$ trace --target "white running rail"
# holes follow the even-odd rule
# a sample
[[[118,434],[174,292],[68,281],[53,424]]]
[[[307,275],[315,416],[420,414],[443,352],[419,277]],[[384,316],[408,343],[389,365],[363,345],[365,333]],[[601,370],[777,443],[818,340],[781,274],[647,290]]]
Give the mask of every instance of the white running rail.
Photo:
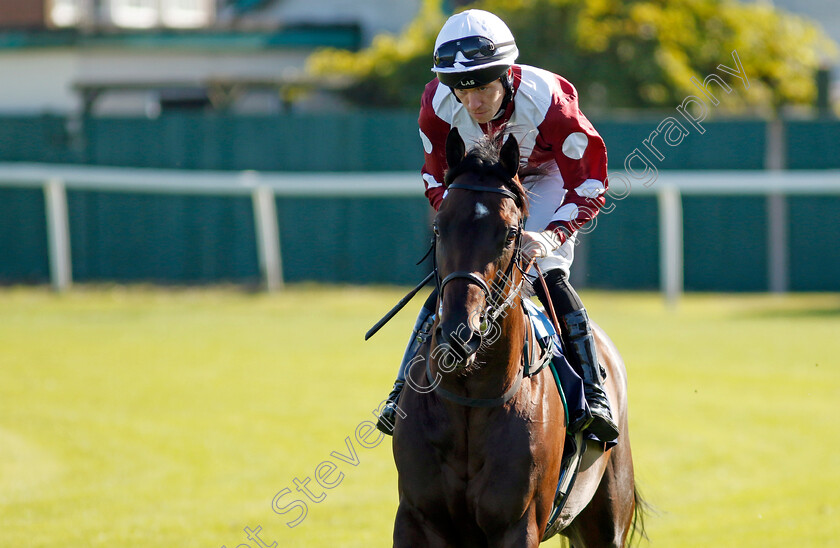
[[[424,193],[419,173],[412,172],[336,173],[275,173],[248,171],[239,172],[121,168],[46,164],[0,163],[0,187],[41,187],[45,194],[47,226],[52,284],[58,291],[71,287],[72,279],[66,188],[115,192],[135,192],[214,195],[248,195],[252,197],[260,265],[265,286],[271,292],[283,288],[282,258],[274,197],[332,196],[341,197],[421,197]],[[840,194],[840,170],[804,171],[774,171],[660,171],[652,182],[641,184],[622,172],[612,175],[608,202],[620,208],[622,199],[632,195],[657,195],[659,209],[661,289],[669,302],[676,303],[683,289],[683,240],[682,195],[764,195],[768,201],[768,265],[771,292],[785,292],[788,286],[788,216],[784,195]]]

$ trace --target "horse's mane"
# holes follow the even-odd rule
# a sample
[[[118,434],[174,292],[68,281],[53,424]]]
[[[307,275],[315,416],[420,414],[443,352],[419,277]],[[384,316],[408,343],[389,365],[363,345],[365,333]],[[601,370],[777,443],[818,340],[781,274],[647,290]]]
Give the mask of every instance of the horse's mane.
[[[543,176],[547,171],[539,167],[527,166],[520,166],[518,173],[518,178],[511,179],[500,163],[500,152],[506,133],[503,129],[497,132],[483,136],[466,154],[465,159],[456,166],[450,166],[445,175],[444,181],[447,186],[453,182],[455,178],[465,173],[473,173],[483,177],[492,177],[501,181],[503,186],[515,194],[522,209],[523,216],[528,217],[528,191],[523,187],[521,180],[526,176]]]

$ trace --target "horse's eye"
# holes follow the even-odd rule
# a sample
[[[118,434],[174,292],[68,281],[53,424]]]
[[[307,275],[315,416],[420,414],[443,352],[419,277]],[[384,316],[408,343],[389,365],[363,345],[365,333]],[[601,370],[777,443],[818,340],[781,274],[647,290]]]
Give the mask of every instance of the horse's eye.
[[[515,241],[518,234],[518,228],[514,227],[512,227],[508,229],[506,237],[506,243],[508,246],[514,242]]]
[[[438,227],[436,224],[433,224],[432,228],[434,236],[437,237],[441,236],[440,235]]]

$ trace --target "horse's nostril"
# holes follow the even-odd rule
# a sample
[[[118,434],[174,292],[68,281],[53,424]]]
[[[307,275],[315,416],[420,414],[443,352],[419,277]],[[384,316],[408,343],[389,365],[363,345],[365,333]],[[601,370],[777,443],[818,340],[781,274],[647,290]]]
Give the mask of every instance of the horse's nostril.
[[[470,331],[470,336],[467,340],[462,342],[463,347],[469,355],[476,353],[480,347],[481,341],[480,335],[474,331]]]
[[[439,344],[447,345],[452,353],[457,354],[460,360],[465,360],[470,356],[478,351],[481,344],[481,334],[460,323],[457,328],[453,329],[446,325],[442,325],[437,328],[436,335]]]

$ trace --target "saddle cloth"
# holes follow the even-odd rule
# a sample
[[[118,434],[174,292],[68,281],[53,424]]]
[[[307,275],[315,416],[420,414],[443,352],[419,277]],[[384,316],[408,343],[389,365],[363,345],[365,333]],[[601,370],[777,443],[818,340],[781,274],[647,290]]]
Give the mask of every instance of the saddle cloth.
[[[571,424],[590,413],[584,395],[583,382],[580,376],[573,368],[563,353],[561,338],[545,313],[531,300],[527,298],[522,298],[522,305],[534,328],[534,332],[541,352],[551,352],[553,356],[549,363],[559,392],[567,412],[567,424]]]

